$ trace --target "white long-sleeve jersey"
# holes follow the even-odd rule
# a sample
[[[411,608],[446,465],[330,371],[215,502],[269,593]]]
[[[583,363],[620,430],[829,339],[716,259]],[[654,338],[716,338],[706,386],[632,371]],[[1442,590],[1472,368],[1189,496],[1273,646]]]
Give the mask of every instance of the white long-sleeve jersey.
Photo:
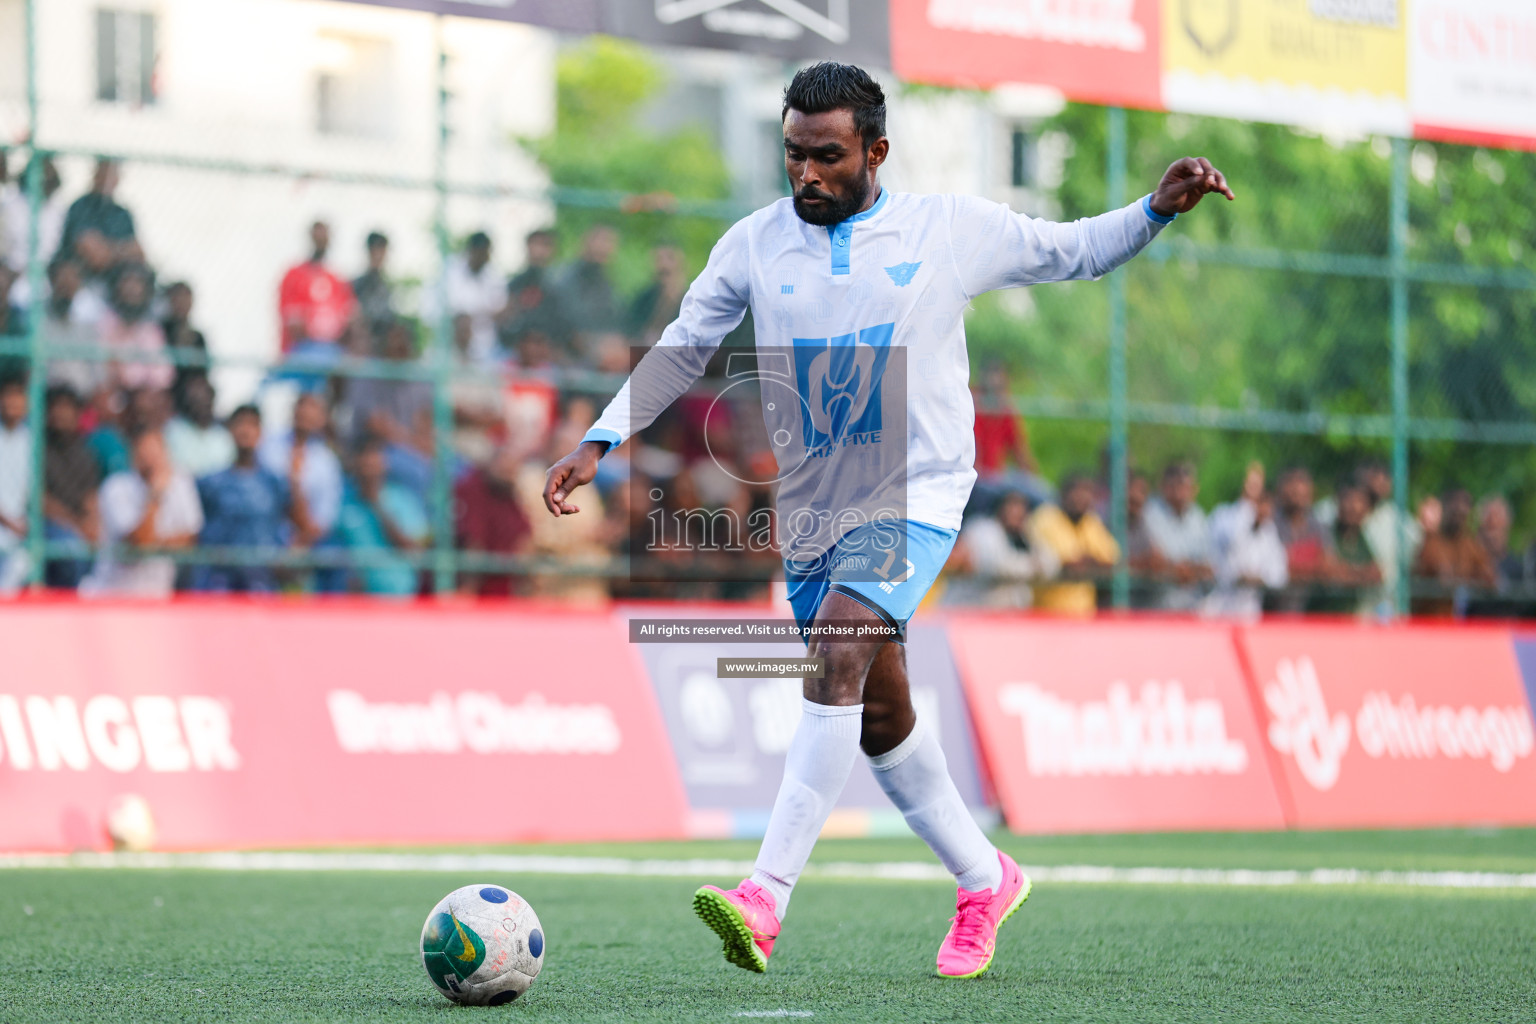
[[[974,296],[996,289],[1102,276],[1133,257],[1171,220],[1152,212],[1149,196],[1119,210],[1065,224],[1018,215],[1006,206],[977,197],[881,192],[872,208],[829,228],[800,220],[787,197],[735,223],[715,246],[705,269],[691,285],[674,320],[585,437],[618,444],[648,425],[702,374],[712,354],[751,306],[756,334],[755,384],[760,390],[766,430],[779,465],[778,512],[789,555],[796,539],[831,541],[862,520],[886,515],[957,529],[975,477],[972,403],[963,315]]]

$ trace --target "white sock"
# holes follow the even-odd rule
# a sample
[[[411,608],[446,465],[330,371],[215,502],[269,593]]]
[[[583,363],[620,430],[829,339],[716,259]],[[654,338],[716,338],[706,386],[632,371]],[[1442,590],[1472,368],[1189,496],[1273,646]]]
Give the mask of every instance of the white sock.
[[[947,761],[938,740],[918,721],[911,734],[894,749],[868,759],[878,783],[900,811],[913,831],[926,842],[963,890],[996,889],[1003,879],[997,848],[988,840],[968,810],[947,770]]]
[[[788,750],[783,780],[775,802],[751,879],[771,893],[775,900],[776,917],[783,920],[792,890],[831,811],[846,782],[859,750],[863,705],[829,706],[803,700],[803,713]]]

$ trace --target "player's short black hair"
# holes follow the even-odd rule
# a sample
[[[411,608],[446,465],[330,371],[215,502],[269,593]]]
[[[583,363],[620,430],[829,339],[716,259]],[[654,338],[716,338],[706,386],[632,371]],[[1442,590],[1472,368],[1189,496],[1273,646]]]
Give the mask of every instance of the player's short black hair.
[[[792,109],[808,115],[846,109],[852,113],[855,127],[860,134],[866,151],[885,134],[886,100],[883,90],[877,81],[864,70],[856,66],[828,61],[815,64],[799,70],[785,90],[780,121]]]
[[[366,237],[365,247],[368,251],[383,246],[388,246],[389,240],[387,236],[383,232],[375,230],[370,232]]]
[[[476,231],[468,236],[465,245],[465,249],[490,249],[492,244],[490,237],[485,231]]]

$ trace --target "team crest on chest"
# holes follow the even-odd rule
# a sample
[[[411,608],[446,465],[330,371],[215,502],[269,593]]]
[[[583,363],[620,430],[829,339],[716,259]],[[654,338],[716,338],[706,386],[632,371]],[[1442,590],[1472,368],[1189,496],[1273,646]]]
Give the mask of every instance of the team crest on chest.
[[[883,268],[896,286],[903,287],[909,284],[922,264],[922,260],[917,262],[906,262]]]

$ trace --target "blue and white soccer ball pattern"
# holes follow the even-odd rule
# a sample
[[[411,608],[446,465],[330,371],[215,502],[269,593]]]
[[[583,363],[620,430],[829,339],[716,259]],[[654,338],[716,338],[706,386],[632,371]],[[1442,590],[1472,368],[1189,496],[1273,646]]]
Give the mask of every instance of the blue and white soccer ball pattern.
[[[531,986],[542,966],[545,944],[538,916],[527,902],[510,889],[490,883],[460,887],[441,900],[427,917],[421,936],[422,962],[431,981],[446,998],[465,1005],[499,1005],[514,1000]]]

